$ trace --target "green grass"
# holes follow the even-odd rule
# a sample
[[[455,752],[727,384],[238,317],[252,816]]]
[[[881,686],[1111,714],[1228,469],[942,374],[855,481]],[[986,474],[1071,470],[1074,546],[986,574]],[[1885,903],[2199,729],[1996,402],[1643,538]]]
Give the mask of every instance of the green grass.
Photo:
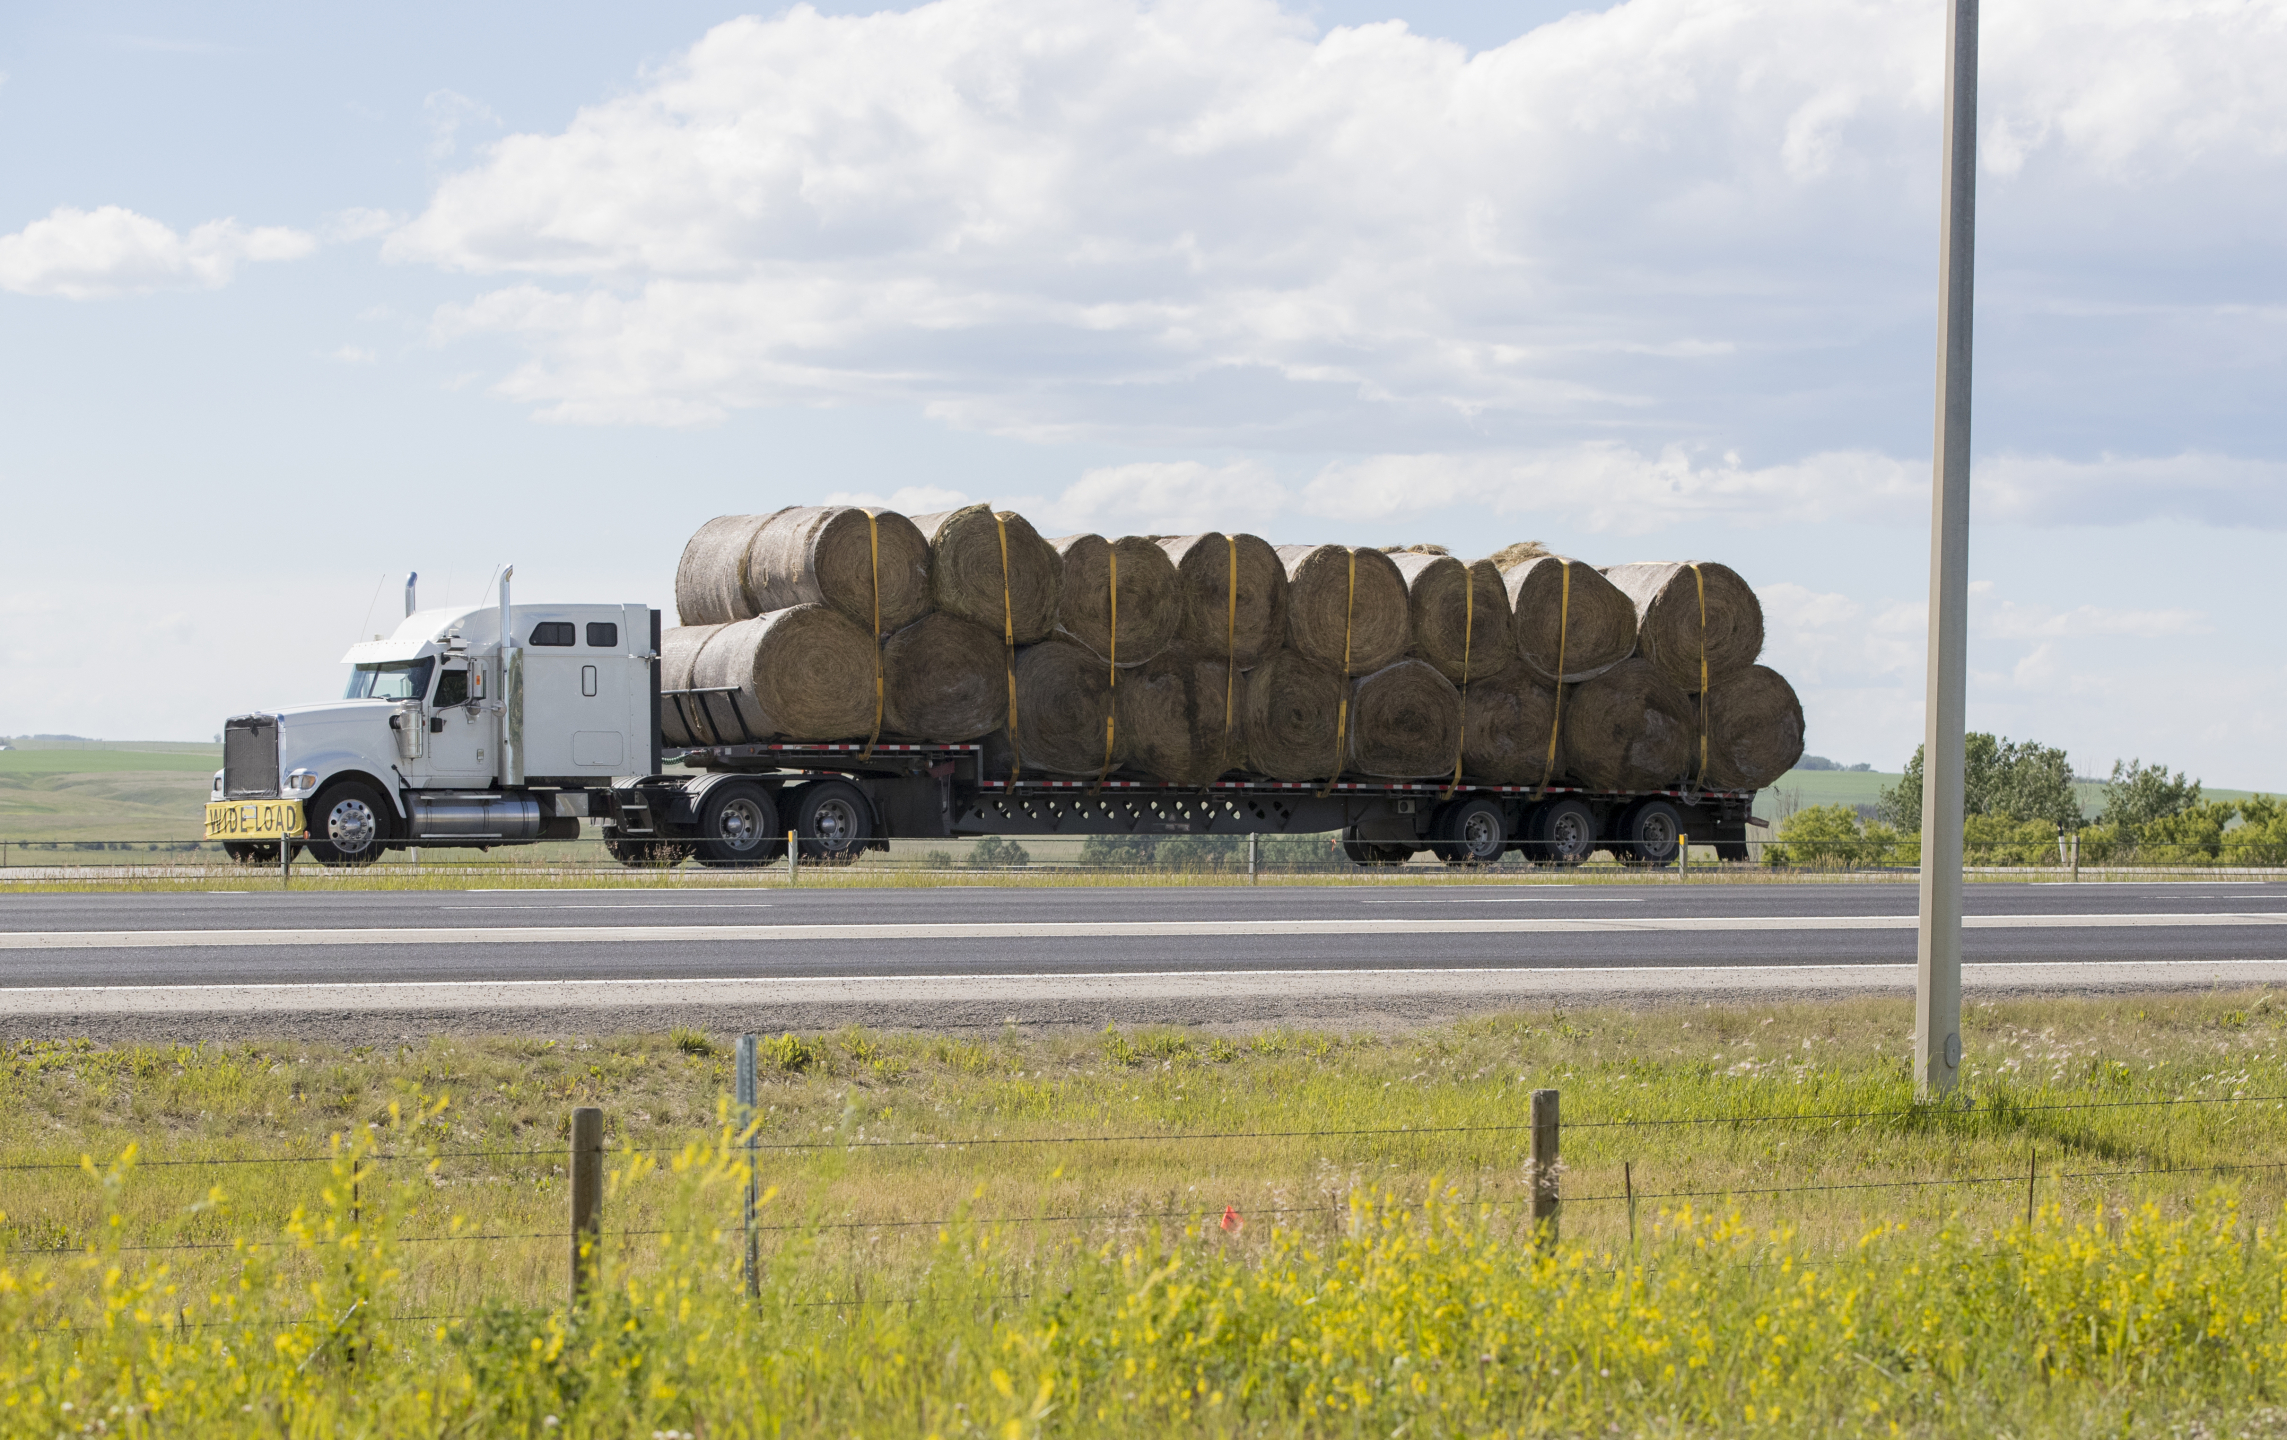
[[[1895,1002],[1507,1015],[1405,1034],[1153,1030],[980,1036],[831,1032],[771,1041],[760,1132],[762,1150],[765,1277],[757,1303],[738,1299],[736,1233],[744,1154],[723,1149],[729,1037],[700,1035],[126,1049],[26,1042],[0,1057],[0,1325],[0,1433],[51,1433],[103,1417],[113,1433],[486,1434],[1618,1434],[2282,1434],[2287,1335],[2282,1171],[2203,1172],[2287,1159],[2287,1018],[2265,994],[2176,1001],[2004,1002],[1971,1009],[1966,1111],[1915,1110],[1903,1061],[1907,1008]],[[564,1310],[564,1133],[571,1105],[604,1106],[612,1170],[594,1306]],[[1566,1116],[1562,1244],[1538,1250],[1524,1218],[1527,1099],[1559,1087]],[[351,1150],[315,1165],[214,1167],[153,1162],[329,1153],[335,1135]],[[1758,1115],[1869,1116],[1783,1124],[1607,1125]]]

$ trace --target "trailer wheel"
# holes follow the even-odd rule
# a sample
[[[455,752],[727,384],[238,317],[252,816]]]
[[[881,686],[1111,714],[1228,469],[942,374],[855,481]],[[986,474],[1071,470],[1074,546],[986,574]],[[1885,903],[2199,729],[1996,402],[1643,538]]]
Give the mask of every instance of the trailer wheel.
[[[713,867],[738,867],[768,864],[783,854],[784,845],[776,806],[767,788],[751,781],[732,780],[709,787],[699,807],[695,854],[700,864]]]
[[[875,827],[871,805],[862,791],[845,781],[820,781],[807,784],[794,793],[794,823],[804,860],[847,865],[872,845]]]
[[[1624,857],[1628,863],[1646,866],[1667,866],[1675,863],[1682,822],[1676,807],[1663,800],[1647,799],[1630,808],[1621,819],[1618,836],[1625,846]]]
[[[311,838],[307,847],[312,858],[325,865],[335,867],[367,865],[378,859],[393,836],[395,814],[386,801],[370,787],[355,781],[344,781],[327,788],[307,810],[307,823]]]
[[[1577,866],[1585,862],[1597,847],[1598,839],[1594,815],[1587,805],[1576,799],[1562,799],[1546,804],[1536,811],[1530,823],[1528,855],[1537,865]]]
[[[1468,797],[1451,802],[1441,809],[1432,821],[1433,852],[1449,866],[1498,864],[1508,841],[1503,813],[1499,804],[1481,797]]]

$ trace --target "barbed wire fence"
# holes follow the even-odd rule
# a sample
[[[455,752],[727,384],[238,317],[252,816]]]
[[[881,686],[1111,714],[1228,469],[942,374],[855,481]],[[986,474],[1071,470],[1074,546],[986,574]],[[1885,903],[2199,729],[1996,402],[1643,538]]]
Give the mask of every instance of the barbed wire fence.
[[[1522,1135],[1529,1141],[1522,1193],[1467,1201],[1485,1211],[1520,1209],[1538,1248],[1554,1247],[1567,1208],[1625,1204],[1632,1241],[1640,1203],[1713,1202],[1798,1195],[2023,1187],[2029,1227],[2039,1184],[2287,1173],[2287,1160],[2075,1169],[2052,1163],[2043,1172],[2038,1148],[2028,1148],[2026,1169],[2009,1172],[1770,1185],[1639,1189],[1629,1163],[1620,1189],[1566,1194],[1562,1141],[1565,1129],[1599,1132],[1860,1124],[1916,1125],[2057,1113],[2283,1105],[2287,1094],[2194,1095],[2135,1100],[1923,1105],[1866,1110],[1756,1111],[1685,1117],[1615,1115],[1562,1119],[1558,1089],[1532,1090],[1528,1118],[1515,1123],[1183,1130],[1122,1130],[1017,1136],[983,1135],[798,1140],[768,1137],[761,1130],[758,1036],[746,1035],[737,1046],[735,1123],[678,1144],[605,1148],[602,1108],[578,1106],[568,1116],[569,1145],[552,1147],[370,1150],[352,1156],[357,1164],[519,1159],[559,1166],[569,1179],[566,1224],[560,1229],[473,1231],[393,1236],[394,1243],[418,1246],[554,1242],[567,1245],[566,1304],[577,1307],[599,1282],[607,1243],[694,1233],[663,1227],[605,1228],[605,1165],[612,1158],[680,1155],[730,1139],[722,1158],[743,1160],[745,1190],[739,1220],[708,1229],[741,1242],[736,1262],[750,1294],[760,1285],[763,1236],[1038,1225],[1091,1225],[1178,1221],[1203,1227],[1216,1223],[1212,1204],[764,1223],[758,1200],[771,1155],[1134,1145],[1194,1145],[1216,1141],[1379,1140]],[[0,1246],[0,1261],[77,1255],[309,1249],[304,1242],[173,1239],[132,1244]],[[315,1153],[137,1159],[136,1169],[332,1166],[341,1154]],[[1347,1213],[1355,1201],[1255,1206],[1243,1218],[1280,1220]],[[0,1175],[34,1176],[93,1168],[83,1160],[0,1163]],[[922,1297],[858,1297],[792,1302],[807,1309],[909,1303]],[[454,1323],[472,1318],[463,1312],[366,1317],[384,1323]],[[275,1328],[327,1323],[322,1315],[262,1322]],[[1865,1263],[1838,1255],[1834,1263]]]

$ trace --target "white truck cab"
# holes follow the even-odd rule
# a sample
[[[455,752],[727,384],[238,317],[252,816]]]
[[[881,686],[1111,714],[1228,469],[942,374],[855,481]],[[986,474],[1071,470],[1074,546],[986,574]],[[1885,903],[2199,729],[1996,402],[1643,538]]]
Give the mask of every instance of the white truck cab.
[[[354,644],[342,658],[351,667],[343,699],[231,718],[224,730],[225,767],[215,776],[206,829],[233,849],[275,851],[276,837],[302,828],[320,861],[357,863],[404,844],[576,838],[593,791],[608,791],[615,779],[658,772],[658,613],[643,605],[511,604],[505,575],[499,604],[413,611],[388,638]]]

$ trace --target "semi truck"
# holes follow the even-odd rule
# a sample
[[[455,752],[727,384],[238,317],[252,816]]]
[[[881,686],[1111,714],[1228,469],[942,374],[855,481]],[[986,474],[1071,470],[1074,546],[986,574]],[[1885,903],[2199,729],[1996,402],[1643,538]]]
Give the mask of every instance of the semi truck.
[[[513,568],[501,575],[497,603],[418,610],[415,575],[407,578],[404,619],[390,636],[352,645],[341,699],[230,717],[206,815],[206,834],[240,862],[274,861],[288,844],[329,865],[358,866],[405,847],[493,847],[579,839],[593,826],[612,857],[626,865],[756,866],[784,860],[790,834],[802,861],[840,863],[898,840],[1002,836],[1337,834],[1343,853],[1358,866],[1396,866],[1427,850],[1450,865],[1490,865],[1514,850],[1536,865],[1576,866],[1603,849],[1629,865],[1673,865],[1684,842],[1713,845],[1718,859],[1746,860],[1753,792],[1675,788],[1610,794],[1569,787],[1351,778],[1301,782],[1231,775],[1204,786],[1176,787],[1144,777],[1064,778],[988,765],[985,745],[879,740],[792,742],[745,732],[729,691],[661,690],[661,612],[644,604],[513,604]],[[667,747],[661,720],[672,713],[677,734],[705,742]]]

